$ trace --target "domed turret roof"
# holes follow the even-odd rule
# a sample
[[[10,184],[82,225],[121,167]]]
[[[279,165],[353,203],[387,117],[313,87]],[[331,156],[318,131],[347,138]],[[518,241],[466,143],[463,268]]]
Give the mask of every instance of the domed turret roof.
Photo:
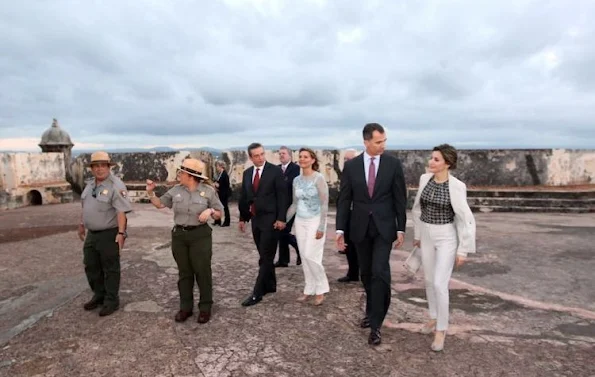
[[[57,120],[53,119],[52,125],[43,133],[39,146],[48,146],[52,145],[69,146],[73,146],[69,134],[60,127]]]

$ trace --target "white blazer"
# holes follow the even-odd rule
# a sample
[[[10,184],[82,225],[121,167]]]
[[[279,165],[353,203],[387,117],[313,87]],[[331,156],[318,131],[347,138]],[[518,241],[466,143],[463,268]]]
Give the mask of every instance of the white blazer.
[[[467,202],[467,189],[464,183],[453,176],[449,173],[449,190],[451,205],[454,211],[455,215],[454,223],[456,228],[458,241],[457,252],[458,255],[465,256],[469,253],[476,253],[476,223],[472,212]],[[420,198],[423,190],[429,181],[433,177],[433,173],[427,173],[420,176],[419,188],[416,195],[412,209],[412,213],[414,224],[414,240],[420,240],[421,226],[422,228]]]

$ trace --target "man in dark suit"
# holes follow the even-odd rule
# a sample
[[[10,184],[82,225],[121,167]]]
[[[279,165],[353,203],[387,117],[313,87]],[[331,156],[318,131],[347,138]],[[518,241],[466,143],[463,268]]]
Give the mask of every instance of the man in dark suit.
[[[252,143],[248,148],[248,154],[254,166],[244,170],[238,209],[240,213],[239,226],[240,232],[245,232],[246,222],[251,221],[253,238],[259,253],[259,271],[252,295],[242,302],[242,306],[250,306],[259,303],[265,294],[276,292],[276,278],[274,266],[274,259],[280,234],[285,227],[287,200],[287,190],[281,169],[277,166],[266,162],[264,147],[258,143]]]
[[[220,219],[215,221],[214,224],[224,227],[230,226],[230,214],[228,204],[229,198],[231,195],[231,190],[229,177],[226,171],[226,165],[224,161],[217,161],[215,165],[218,175],[215,184],[219,198],[224,208],[224,214],[225,218],[223,224],[222,224]]]
[[[346,254],[348,265],[348,270],[346,276],[338,278],[338,282],[345,283],[352,282],[360,280],[359,267],[357,252],[354,243],[350,240],[349,233],[349,219],[350,215],[347,214],[348,220],[344,230],[345,250],[340,250]],[[352,159],[358,154],[354,149],[350,149],[344,152],[344,164],[348,161]]]
[[[366,314],[359,325],[364,328],[371,327],[368,343],[376,346],[381,343],[380,329],[389,307],[391,298],[391,276],[389,260],[394,240],[399,248],[403,243],[406,224],[406,188],[403,170],[400,161],[395,157],[385,153],[386,135],[383,127],[375,122],[364,126],[363,133],[365,152],[345,164],[342,174],[336,216],[337,246],[340,250],[345,248],[344,232],[349,221],[349,237],[356,247],[362,279],[366,292]]]
[[[295,217],[287,223],[285,228],[281,233],[279,241],[279,256],[277,262],[275,263],[275,267],[288,267],[290,260],[290,255],[289,244],[295,249],[297,256],[296,265],[302,265],[296,238],[291,232],[291,231]],[[291,161],[291,150],[285,146],[279,147],[279,159],[281,163],[279,166],[282,170],[287,188],[288,198],[287,205],[287,209],[291,206],[293,199],[293,181],[300,173],[300,167]]]

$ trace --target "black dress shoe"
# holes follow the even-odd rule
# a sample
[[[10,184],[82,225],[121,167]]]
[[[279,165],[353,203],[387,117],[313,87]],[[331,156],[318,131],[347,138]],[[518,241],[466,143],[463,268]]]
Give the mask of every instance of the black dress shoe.
[[[103,305],[103,299],[92,298],[91,300],[84,304],[84,310],[90,311],[95,309],[102,305]]]
[[[197,322],[202,324],[207,323],[210,319],[211,314],[210,311],[200,311],[197,320]]]
[[[250,296],[252,297],[249,297],[245,300],[242,302],[242,306],[246,306],[245,307],[254,305],[258,303],[262,300],[262,297]]]
[[[182,322],[186,321],[189,317],[191,317],[193,313],[192,311],[188,311],[180,310],[176,315],[174,319],[175,319],[176,322]]]
[[[355,279],[349,277],[349,276],[346,276],[339,278],[337,281],[342,283],[358,281],[360,279]]]
[[[296,264],[297,266],[298,264],[298,266],[302,264],[302,262],[301,258],[298,258]]]
[[[366,316],[360,321],[360,327],[363,328],[368,328],[370,327],[370,323],[369,318],[370,317]]]
[[[381,343],[381,334],[379,329],[375,329],[371,331],[368,340],[368,344],[371,345],[377,346],[378,345]]]
[[[229,223],[225,223],[220,226],[222,227],[228,227],[231,225]]]
[[[288,267],[288,264],[284,263],[282,263],[276,262],[274,265],[274,267]]]
[[[107,316],[112,314],[117,310],[119,309],[119,305],[104,305],[100,311],[99,314],[99,316]]]

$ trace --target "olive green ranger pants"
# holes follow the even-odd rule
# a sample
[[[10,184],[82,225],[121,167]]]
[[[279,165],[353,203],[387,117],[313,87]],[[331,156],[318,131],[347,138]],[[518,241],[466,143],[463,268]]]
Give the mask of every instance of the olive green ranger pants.
[[[92,231],[88,230],[84,243],[83,250],[85,273],[89,284],[94,293],[94,298],[99,301],[104,303],[105,306],[119,306],[120,266],[120,254],[119,245],[115,241],[119,229],[117,228],[100,231]]]
[[[172,248],[173,256],[177,264],[179,275],[178,286],[180,297],[180,310],[188,311],[192,311],[194,301],[193,297],[194,281],[196,279],[200,294],[200,298],[198,306],[199,310],[209,312],[213,303],[212,292],[212,272],[211,268],[212,248],[212,230],[209,225],[204,224],[190,230],[184,230],[180,227],[174,227],[172,231]]]

